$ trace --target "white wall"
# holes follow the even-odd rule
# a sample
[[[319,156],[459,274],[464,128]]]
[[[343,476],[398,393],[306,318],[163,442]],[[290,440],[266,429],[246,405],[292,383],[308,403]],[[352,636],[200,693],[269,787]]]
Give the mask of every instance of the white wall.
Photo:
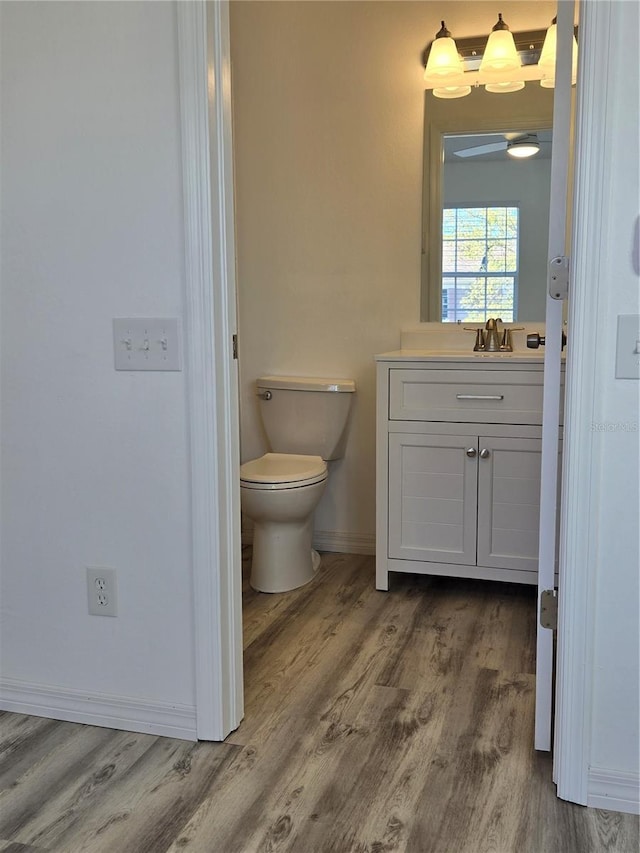
[[[151,706],[180,708],[188,728],[193,722],[194,695],[188,469],[184,373],[124,373],[113,370],[112,318],[120,316],[181,316],[184,258],[175,7],[173,3],[2,3],[2,387],[2,694],[64,707],[82,697],[104,694],[108,717],[120,699],[122,717]],[[113,566],[118,572],[119,612],[117,619],[87,615],[85,566]]]
[[[241,433],[243,461],[266,450],[254,397],[253,380],[265,372],[353,377],[357,386],[355,413],[345,459],[331,465],[329,484],[316,514],[316,530],[338,534],[338,545],[348,551],[373,551],[375,523],[375,411],[374,354],[399,347],[400,328],[419,321],[420,260],[422,199],[424,82],[421,56],[440,26],[441,10],[432,2],[238,2],[230,4],[234,114],[241,388]],[[496,20],[496,6],[489,2],[453,2],[446,3],[446,25],[459,37],[487,32]],[[555,2],[506,2],[500,8],[513,30],[547,26],[554,13]]]
[[[507,161],[445,163],[444,169],[443,201],[446,205],[479,204],[518,203],[520,214],[520,226],[517,321],[544,321],[547,265],[550,192],[550,159],[523,161]]]

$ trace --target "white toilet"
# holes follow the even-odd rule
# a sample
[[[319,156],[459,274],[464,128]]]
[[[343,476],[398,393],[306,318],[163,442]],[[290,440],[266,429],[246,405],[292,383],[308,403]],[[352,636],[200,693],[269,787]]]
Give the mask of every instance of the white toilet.
[[[258,591],[273,593],[292,590],[312,580],[320,563],[319,553],[312,551],[313,513],[325,488],[328,475],[326,461],[341,458],[346,444],[347,427],[355,385],[354,380],[265,376],[256,382],[262,420],[272,452],[243,464],[240,469],[242,511],[254,522],[253,551],[250,585]]]

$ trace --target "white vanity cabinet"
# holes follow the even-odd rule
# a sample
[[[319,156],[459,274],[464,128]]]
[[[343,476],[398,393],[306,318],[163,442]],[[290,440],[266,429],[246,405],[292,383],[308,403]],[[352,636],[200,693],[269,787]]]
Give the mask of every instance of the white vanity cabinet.
[[[399,355],[378,356],[376,588],[388,590],[389,572],[408,572],[536,583],[539,515],[543,364],[540,358],[445,361],[443,357],[411,361]]]

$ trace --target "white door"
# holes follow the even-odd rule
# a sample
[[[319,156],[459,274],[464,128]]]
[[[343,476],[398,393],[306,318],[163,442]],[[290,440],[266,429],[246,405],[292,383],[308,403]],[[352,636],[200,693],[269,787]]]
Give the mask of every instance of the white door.
[[[553,263],[553,259],[562,257],[566,254],[567,234],[567,201],[569,182],[571,127],[571,77],[574,0],[559,0],[557,20],[557,56],[554,100],[553,139],[551,173],[551,201],[549,223],[549,271],[546,313],[546,334],[544,378],[538,592],[536,678],[535,749],[547,751],[551,749],[553,676],[553,629],[541,627],[540,619],[544,591],[554,591],[556,553],[557,549],[558,485],[559,470],[558,461],[561,382],[560,377],[562,343],[563,299],[556,296],[562,289],[553,278],[562,267]]]

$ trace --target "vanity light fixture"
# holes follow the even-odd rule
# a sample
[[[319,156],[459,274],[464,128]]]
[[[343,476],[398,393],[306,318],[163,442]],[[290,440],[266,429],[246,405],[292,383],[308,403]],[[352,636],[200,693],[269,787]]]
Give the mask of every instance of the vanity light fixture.
[[[463,80],[464,69],[455,43],[443,20],[440,29],[432,43],[424,76],[425,81],[432,86],[435,98],[452,99],[463,97],[471,93],[471,87],[465,84]]]
[[[525,86],[524,81],[507,81],[503,82],[485,83],[485,90],[494,93],[508,93],[522,90]]]
[[[547,30],[540,30],[511,33],[500,12],[498,19],[487,40],[476,37],[461,39],[456,43],[443,20],[440,29],[427,51],[424,78],[427,89],[432,90],[435,97],[449,99],[464,97],[471,93],[471,88],[483,85],[489,93],[510,93],[523,89],[526,82],[539,81],[541,86],[552,89],[555,85],[556,18]],[[577,80],[577,42],[574,34],[572,61],[572,84]]]
[[[555,16],[551,25],[547,30],[540,57],[538,63],[543,75],[540,81],[540,85],[545,88],[554,88],[555,84],[556,49],[557,49],[557,19]],[[577,73],[577,52],[578,48],[575,33],[573,37],[572,56],[572,85],[576,83]]]
[[[518,54],[513,36],[499,12],[497,22],[488,38],[480,66],[480,73],[491,76],[496,73],[501,75],[505,72],[511,72],[521,67],[521,61]]]
[[[441,26],[432,43],[424,75],[425,82],[432,83],[435,89],[447,84],[450,80],[461,77],[463,73],[462,62],[453,39],[443,20]]]
[[[471,86],[465,85],[453,85],[449,86],[445,86],[432,89],[434,96],[443,99],[454,99],[463,97],[471,93]]]
[[[540,145],[537,136],[533,134],[507,142],[507,154],[512,157],[518,159],[525,159],[536,155],[540,149]]]

